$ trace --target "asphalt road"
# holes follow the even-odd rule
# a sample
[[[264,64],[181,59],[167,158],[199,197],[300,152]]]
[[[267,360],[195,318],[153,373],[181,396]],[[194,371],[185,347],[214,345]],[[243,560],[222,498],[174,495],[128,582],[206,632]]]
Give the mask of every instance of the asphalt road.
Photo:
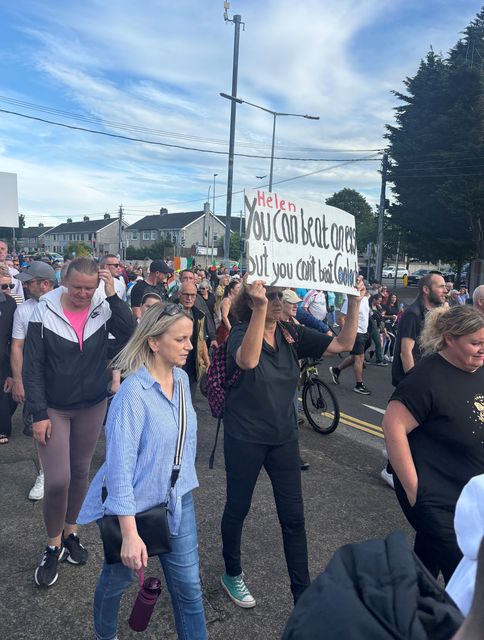
[[[378,477],[383,465],[380,425],[383,411],[391,393],[390,368],[367,367],[364,380],[373,395],[365,397],[353,392],[354,380],[350,369],[342,373],[340,386],[335,387],[342,413],[342,421],[336,432],[328,436],[320,436],[307,423],[300,428],[300,445],[303,458],[311,464],[303,478],[310,568],[313,578],[322,571],[336,549],[341,545],[375,537],[381,537],[398,528],[412,534],[398,506],[393,491]],[[102,562],[102,549],[96,525],[83,526],[80,536],[91,554],[85,568],[62,564],[56,585],[47,590],[34,586],[33,572],[40,560],[45,541],[41,502],[29,502],[27,496],[37,472],[32,440],[22,435],[21,414],[17,411],[12,439],[8,445],[0,447],[0,516],[2,525],[0,539],[0,637],[4,640],[64,639],[81,640],[92,638],[92,598]],[[269,481],[265,473],[261,473],[243,535],[243,564],[247,582],[257,602],[255,609],[243,610],[233,605],[218,584],[223,567],[219,529],[225,494],[223,459],[223,442],[219,443],[214,470],[208,470],[208,460],[213,442],[215,422],[208,413],[204,399],[195,402],[199,419],[199,451],[197,463],[200,487],[195,493],[199,532],[201,570],[210,639],[273,640],[280,638],[292,606],[279,526]],[[149,628],[142,637],[151,640],[176,639],[167,592],[164,588]],[[136,593],[134,585],[125,595],[120,615],[119,636],[121,640],[138,637],[126,624]],[[92,473],[98,468],[104,458],[104,442],[101,438],[93,461]],[[333,362],[326,358],[321,368],[321,376],[331,384],[327,368]],[[156,561],[150,559],[149,574],[160,575],[161,571]]]

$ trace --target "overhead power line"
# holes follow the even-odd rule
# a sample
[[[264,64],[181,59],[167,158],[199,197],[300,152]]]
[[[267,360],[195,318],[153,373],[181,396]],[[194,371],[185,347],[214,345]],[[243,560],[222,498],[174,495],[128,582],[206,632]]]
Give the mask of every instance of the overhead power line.
[[[50,120],[17,112],[4,109],[0,109],[0,112],[40,122],[73,130],[80,131],[103,136],[151,145],[178,149],[226,156],[229,152],[198,148],[150,140],[106,132]],[[341,160],[338,158],[298,158],[279,156],[274,156],[274,159],[303,162],[331,162]],[[234,155],[240,157],[263,159],[269,159],[270,156],[257,155],[253,154],[235,153]],[[346,161],[349,162],[356,162],[373,161],[367,158],[357,158]]]
[[[146,133],[172,138],[200,142],[210,144],[226,145],[228,141],[203,137],[160,130],[155,128],[144,127],[136,125],[128,125],[123,123],[85,115],[77,114],[62,110],[16,99],[5,96],[0,96],[0,102],[19,106],[27,109],[61,116],[67,118],[84,122],[88,122],[127,131]],[[297,147],[290,146],[278,145],[278,149],[286,149],[296,151],[300,151],[318,153],[324,152],[339,153],[351,153],[374,152],[381,149],[329,149]],[[237,146],[241,147],[260,148],[271,149],[271,143],[266,143],[237,141]]]

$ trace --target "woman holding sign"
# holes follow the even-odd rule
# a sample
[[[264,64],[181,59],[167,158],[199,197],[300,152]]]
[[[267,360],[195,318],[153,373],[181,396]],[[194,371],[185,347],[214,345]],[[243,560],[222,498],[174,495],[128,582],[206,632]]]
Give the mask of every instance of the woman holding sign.
[[[347,322],[338,337],[332,338],[303,326],[287,327],[281,324],[282,306],[282,289],[265,286],[263,281],[256,281],[249,285],[245,283],[230,310],[240,323],[233,327],[227,342],[227,374],[229,378],[237,367],[241,372],[237,382],[227,390],[224,414],[224,447],[227,482],[227,499],[222,520],[223,553],[226,571],[221,579],[222,586],[237,605],[246,608],[255,607],[255,601],[245,583],[242,572],[240,547],[243,524],[250,507],[253,491],[262,466],[266,469],[272,484],[283,537],[285,554],[293,597],[295,602],[310,583],[301,481],[296,413],[293,401],[299,377],[298,358],[319,358],[323,353],[336,354],[350,349],[356,336],[360,298],[356,289],[354,296],[350,296]]]

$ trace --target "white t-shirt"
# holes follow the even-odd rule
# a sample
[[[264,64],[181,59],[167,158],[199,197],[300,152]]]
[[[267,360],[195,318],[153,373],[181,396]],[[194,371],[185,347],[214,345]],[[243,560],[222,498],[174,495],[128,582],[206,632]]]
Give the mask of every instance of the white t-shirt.
[[[126,301],[126,286],[123,280],[117,278],[113,278],[114,285],[115,291],[118,296],[121,300]],[[105,283],[101,280],[98,286],[97,291],[99,293],[106,299],[105,288]]]
[[[327,313],[326,299],[323,291],[311,290],[305,295],[302,305],[303,309],[307,309],[309,313],[319,320],[323,321],[326,319]]]
[[[357,333],[366,334],[368,330],[369,314],[369,303],[368,298],[366,295],[362,300],[360,304]],[[348,311],[348,299],[346,299],[343,304],[341,308],[341,314],[347,315]]]
[[[12,290],[12,294],[16,294],[22,298],[22,300],[25,300],[25,297],[23,287],[21,281],[17,280],[15,276],[19,274],[18,270],[12,267],[8,267],[9,272],[12,277],[12,282],[15,286]]]
[[[29,321],[32,314],[38,303],[34,298],[30,298],[22,304],[18,306],[14,314],[12,334],[12,338],[25,340],[27,333]]]

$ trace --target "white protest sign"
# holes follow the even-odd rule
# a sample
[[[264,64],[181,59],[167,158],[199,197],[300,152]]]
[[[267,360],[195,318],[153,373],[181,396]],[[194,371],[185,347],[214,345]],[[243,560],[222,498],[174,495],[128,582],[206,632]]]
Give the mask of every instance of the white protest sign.
[[[311,288],[353,294],[358,272],[358,264],[355,223],[354,216],[340,209],[323,204],[319,204],[275,193],[253,190],[245,193],[246,238],[248,283],[262,278],[268,286]]]
[[[17,184],[17,174],[11,173],[0,172],[0,225],[6,227],[19,227],[18,205]]]

